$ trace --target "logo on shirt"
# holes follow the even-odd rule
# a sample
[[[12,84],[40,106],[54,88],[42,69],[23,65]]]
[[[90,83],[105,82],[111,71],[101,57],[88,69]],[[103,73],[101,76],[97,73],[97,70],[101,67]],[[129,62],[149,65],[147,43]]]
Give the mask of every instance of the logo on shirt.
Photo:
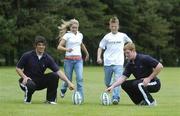
[[[122,42],[120,41],[110,41],[107,43],[112,44],[120,44]]]

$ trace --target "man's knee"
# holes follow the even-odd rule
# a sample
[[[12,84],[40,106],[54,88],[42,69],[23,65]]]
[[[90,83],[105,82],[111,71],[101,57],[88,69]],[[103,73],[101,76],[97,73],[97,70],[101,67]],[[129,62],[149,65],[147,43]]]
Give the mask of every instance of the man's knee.
[[[135,80],[128,80],[130,81],[125,81],[125,82],[121,84],[121,86],[123,90],[130,89],[132,89],[130,88],[134,89],[138,87],[138,84],[139,82]]]
[[[57,88],[58,87],[59,77],[57,73],[54,72],[46,74],[48,86],[47,84],[48,89],[49,87],[52,88],[50,87]]]
[[[53,80],[58,81],[59,79],[59,75],[57,73],[53,72],[48,74],[45,76]]]
[[[28,78],[26,85],[29,91],[34,92],[36,89],[36,84],[33,82],[35,81],[33,81],[29,79]]]
[[[126,80],[125,82],[121,84],[121,88],[124,90],[126,90],[127,86]]]
[[[34,92],[36,89],[36,85],[32,80],[28,79],[26,84],[24,86],[23,82],[22,84],[23,78],[20,78],[19,80],[20,88],[24,91],[28,91],[30,93],[34,93]]]

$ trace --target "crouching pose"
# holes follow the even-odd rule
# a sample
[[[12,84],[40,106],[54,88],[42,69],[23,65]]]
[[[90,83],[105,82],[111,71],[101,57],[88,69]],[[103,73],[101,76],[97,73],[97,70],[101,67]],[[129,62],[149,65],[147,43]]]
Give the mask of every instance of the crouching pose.
[[[21,89],[25,92],[24,101],[26,103],[31,103],[31,99],[33,94],[36,90],[41,90],[47,88],[46,103],[52,104],[56,104],[55,99],[56,101],[58,82],[59,78],[60,78],[68,83],[69,89],[72,90],[74,89],[74,85],[70,82],[62,71],[60,71],[58,66],[50,55],[45,52],[46,42],[45,38],[41,36],[37,36],[35,39],[34,46],[35,46],[35,50],[34,50],[24,53],[17,64],[16,69],[17,72],[21,78],[20,77],[19,82]],[[44,73],[47,68],[51,69],[54,72],[52,72],[45,74]]]
[[[126,64],[125,69],[122,76],[114,83],[108,88],[107,87],[106,91],[112,91],[114,87],[121,85],[122,89],[126,92],[133,102],[137,105],[147,105],[152,106],[156,105],[156,101],[155,100],[151,95],[150,93],[157,92],[160,90],[160,85],[161,87],[160,81],[157,77],[157,76],[163,67],[163,65],[155,59],[148,55],[140,54],[137,53],[135,47],[136,46],[132,43],[127,43],[129,44],[125,45],[124,50],[125,55],[128,59],[130,61]],[[130,80],[126,80],[132,73],[135,78],[136,79]]]

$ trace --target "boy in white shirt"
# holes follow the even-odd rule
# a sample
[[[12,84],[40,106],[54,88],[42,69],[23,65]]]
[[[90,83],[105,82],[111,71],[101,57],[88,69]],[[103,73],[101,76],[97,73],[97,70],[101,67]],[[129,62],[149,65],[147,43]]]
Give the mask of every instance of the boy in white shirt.
[[[107,87],[111,86],[112,82],[116,81],[122,74],[124,62],[124,54],[123,50],[124,44],[128,42],[132,42],[132,41],[125,33],[119,32],[118,33],[119,27],[119,21],[117,17],[114,17],[110,19],[109,23],[109,27],[111,31],[110,33],[106,34],[100,42],[99,47],[97,53],[97,62],[98,64],[102,64],[102,60],[101,56],[104,49],[103,59],[104,57],[104,67],[105,79],[104,77],[105,84]],[[112,102],[115,106],[120,100],[120,87],[117,87],[113,89]],[[112,78],[113,72],[114,74],[114,78]]]

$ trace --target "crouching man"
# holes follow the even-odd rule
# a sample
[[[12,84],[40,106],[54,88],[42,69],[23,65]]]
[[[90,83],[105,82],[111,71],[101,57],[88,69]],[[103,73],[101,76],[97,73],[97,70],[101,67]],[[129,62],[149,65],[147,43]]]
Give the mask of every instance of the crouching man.
[[[47,88],[46,101],[46,103],[52,104],[56,104],[57,89],[58,85],[59,78],[67,82],[70,90],[72,90],[74,89],[74,85],[68,80],[64,73],[61,70],[60,71],[58,66],[53,59],[49,54],[45,52],[46,45],[46,41],[44,37],[40,36],[36,36],[34,43],[35,50],[29,51],[23,54],[18,63],[17,62],[16,70],[20,77],[19,82],[21,89],[25,92],[24,99],[24,103],[28,103],[27,104],[31,103],[32,96],[35,91],[37,90],[41,90]],[[48,67],[50,69],[54,72],[52,72],[45,74],[45,72]]]
[[[152,97],[150,93],[157,92],[160,90],[160,85],[161,87],[160,81],[157,76],[163,67],[163,65],[155,59],[148,55],[140,54],[137,53],[135,47],[136,46],[132,43],[127,43],[129,44],[125,45],[124,50],[125,55],[128,59],[130,61],[126,64],[125,69],[122,76],[114,83],[108,88],[107,87],[106,91],[111,91],[115,88],[114,87],[121,85],[122,89],[125,90],[125,91],[133,102],[137,105],[145,105],[152,106],[156,105],[156,100]],[[130,80],[126,80],[132,73],[135,78],[136,79]]]

